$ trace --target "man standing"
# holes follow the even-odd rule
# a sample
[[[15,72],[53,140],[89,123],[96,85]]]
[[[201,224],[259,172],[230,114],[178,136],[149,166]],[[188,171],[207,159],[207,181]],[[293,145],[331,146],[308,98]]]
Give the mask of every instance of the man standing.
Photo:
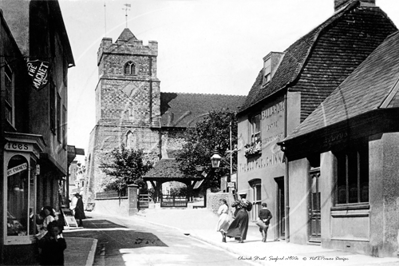
[[[259,229],[262,235],[262,241],[265,242],[266,242],[267,237],[267,233],[272,215],[269,209],[267,209],[267,203],[261,203],[262,209],[259,210],[258,218],[264,223],[264,226],[260,226],[260,228]]]

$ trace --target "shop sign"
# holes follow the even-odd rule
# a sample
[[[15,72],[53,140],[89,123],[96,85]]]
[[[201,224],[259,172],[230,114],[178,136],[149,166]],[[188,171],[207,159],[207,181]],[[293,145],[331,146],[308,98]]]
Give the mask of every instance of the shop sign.
[[[48,82],[48,76],[49,62],[37,60],[32,60],[34,61],[27,61],[27,64],[28,74],[31,78],[33,87],[37,90],[39,90],[46,86]]]
[[[34,148],[32,144],[25,143],[19,142],[7,142],[5,146],[6,151],[7,150],[25,152],[31,152],[38,158],[40,158],[40,156],[39,152],[35,149]]]
[[[23,164],[16,166],[7,170],[7,176],[11,176],[18,173],[23,171],[27,169],[27,163],[23,163]]]

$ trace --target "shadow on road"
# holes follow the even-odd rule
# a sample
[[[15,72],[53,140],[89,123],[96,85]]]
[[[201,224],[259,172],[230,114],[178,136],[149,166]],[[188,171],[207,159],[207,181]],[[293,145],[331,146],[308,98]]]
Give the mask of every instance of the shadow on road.
[[[84,220],[84,227],[82,230],[64,231],[64,237],[79,237],[94,238],[98,240],[98,247],[102,247],[106,249],[108,254],[113,251],[124,249],[138,248],[152,246],[166,247],[167,245],[160,240],[157,236],[151,233],[138,231],[131,229],[129,229],[125,226],[114,223],[105,219],[92,219],[88,220]]]

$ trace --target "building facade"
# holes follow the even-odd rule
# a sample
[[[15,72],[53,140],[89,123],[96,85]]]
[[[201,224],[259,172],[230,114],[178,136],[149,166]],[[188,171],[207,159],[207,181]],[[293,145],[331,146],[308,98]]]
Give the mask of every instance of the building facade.
[[[137,39],[131,31],[126,28],[114,43],[111,38],[103,38],[98,51],[98,57],[99,81],[96,88],[96,124],[91,133],[87,158],[86,203],[94,199],[95,193],[103,191],[102,181],[106,176],[98,166],[105,160],[108,160],[110,151],[123,145],[129,148],[144,150],[145,161],[155,164],[162,159],[173,159],[175,152],[182,148],[183,142],[182,134],[187,127],[194,126],[196,122],[211,111],[224,109],[237,110],[244,100],[245,96],[183,93],[164,93],[160,91],[160,81],[157,77],[157,67],[158,45],[157,41],[150,41],[144,46],[142,41]]]
[[[318,222],[321,226],[320,235],[323,247],[346,250],[377,256],[398,256],[398,238],[398,180],[399,166],[397,162],[399,155],[399,127],[397,121],[399,110],[398,77],[397,70],[399,66],[399,34],[396,32],[390,36],[288,137],[280,143],[284,150],[289,162],[289,179],[291,207],[298,210],[290,215],[296,222],[291,224],[293,242],[303,243],[306,239],[306,227],[301,227],[309,218],[307,212],[308,204],[299,200],[309,195],[311,204],[316,205],[319,210]],[[313,173],[315,163],[319,165],[318,174]]]
[[[323,101],[333,91],[383,42],[386,37],[397,30],[395,26],[383,11],[372,1],[334,1],[335,10],[332,16],[290,46],[283,52],[272,52],[264,58],[264,65],[247,97],[246,102],[237,115],[239,120],[238,128],[239,140],[238,165],[238,191],[249,193],[249,199],[257,203],[251,214],[251,218],[255,221],[260,202],[266,202],[274,216],[269,230],[271,239],[283,239],[297,243],[321,243],[323,230],[320,220],[320,206],[317,200],[317,194],[310,193],[305,197],[293,199],[291,195],[295,195],[299,185],[304,185],[304,179],[293,185],[290,174],[291,168],[278,144],[308,117]],[[320,159],[310,158],[312,173],[307,175],[317,184],[320,173]],[[295,207],[298,200],[308,207],[306,217],[302,215],[300,221],[295,214],[300,210]],[[298,227],[307,233],[298,235]],[[295,216],[295,223],[289,218]]]
[[[2,189],[0,200],[2,204],[0,228],[0,238],[1,258],[4,263],[29,264],[36,258],[34,245],[36,229],[34,216],[44,205],[51,205],[58,211],[60,204],[60,190],[67,174],[67,78],[68,68],[75,65],[59,6],[57,1],[0,1],[0,7],[2,11],[1,66],[1,125],[0,150],[2,161],[1,170],[3,174],[1,179]]]

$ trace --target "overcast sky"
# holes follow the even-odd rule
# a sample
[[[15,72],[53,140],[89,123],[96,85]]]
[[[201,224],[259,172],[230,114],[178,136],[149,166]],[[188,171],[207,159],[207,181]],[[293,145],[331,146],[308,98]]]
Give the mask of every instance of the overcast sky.
[[[69,93],[68,116],[68,144],[87,150],[90,133],[95,124],[95,100],[94,93],[98,80],[98,72],[96,58],[100,42],[103,37],[110,37],[115,41],[126,26],[126,14],[123,4],[130,4],[131,8],[127,12],[127,25],[137,38],[145,43],[152,40],[157,41],[159,49],[158,60],[158,77],[161,82],[161,92],[179,92],[247,95],[263,63],[262,58],[271,51],[283,51],[295,41],[331,16],[334,11],[334,0],[123,0],[59,0],[75,61],[76,66],[69,69],[68,89]],[[399,28],[399,0],[376,0],[377,5],[384,10]]]

